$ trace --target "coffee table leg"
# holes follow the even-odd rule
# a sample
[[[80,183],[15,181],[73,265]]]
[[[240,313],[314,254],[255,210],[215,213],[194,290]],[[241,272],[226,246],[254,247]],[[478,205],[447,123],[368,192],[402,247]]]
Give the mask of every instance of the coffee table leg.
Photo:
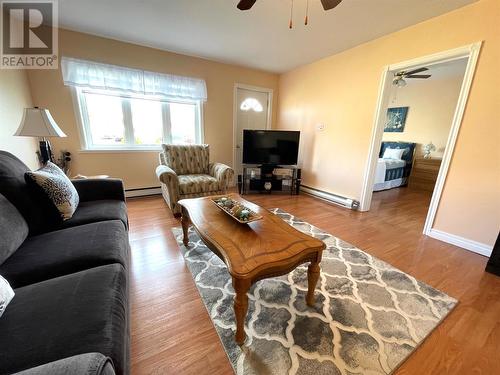
[[[320,269],[319,262],[315,261],[317,262],[311,262],[311,263],[308,268],[308,290],[306,298],[307,305],[309,306],[313,306],[315,302],[314,291],[316,287],[320,274]]]
[[[188,246],[189,239],[188,238],[189,218],[187,213],[185,209],[183,207],[182,212],[182,214],[181,221],[183,233],[183,244],[186,246]]]
[[[250,286],[250,281],[243,279],[237,279],[233,278],[233,285],[236,295],[234,299],[234,309],[236,321],[236,329],[235,340],[238,345],[243,345],[246,337],[246,334],[244,329],[244,325],[248,307],[248,301],[247,292]]]

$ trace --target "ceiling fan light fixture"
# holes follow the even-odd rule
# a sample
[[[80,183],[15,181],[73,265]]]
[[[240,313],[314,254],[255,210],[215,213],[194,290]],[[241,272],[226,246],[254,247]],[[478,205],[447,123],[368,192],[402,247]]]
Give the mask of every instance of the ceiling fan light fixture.
[[[393,85],[397,86],[398,87],[402,87],[406,86],[407,82],[400,76],[396,76],[393,80]]]

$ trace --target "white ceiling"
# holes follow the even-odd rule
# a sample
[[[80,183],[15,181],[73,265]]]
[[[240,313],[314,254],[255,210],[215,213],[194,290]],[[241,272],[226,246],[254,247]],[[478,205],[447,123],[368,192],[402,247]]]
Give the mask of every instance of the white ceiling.
[[[294,29],[288,30],[291,0],[258,0],[250,11],[242,12],[236,8],[237,0],[59,0],[59,22],[61,27],[69,29],[176,52],[280,73],[347,49],[362,43],[471,3],[477,0],[345,0],[335,9],[325,12],[319,0],[309,0],[309,26],[303,24],[306,0],[294,0]]]
[[[444,79],[452,77],[463,76],[465,72],[468,61],[468,58],[461,58],[463,59],[454,60],[429,66],[428,65],[429,70],[418,74],[429,74],[433,75],[428,79],[433,80]]]

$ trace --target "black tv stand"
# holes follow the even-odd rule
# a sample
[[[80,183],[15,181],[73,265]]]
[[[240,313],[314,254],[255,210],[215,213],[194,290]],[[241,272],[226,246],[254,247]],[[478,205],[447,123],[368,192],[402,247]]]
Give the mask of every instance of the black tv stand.
[[[257,167],[258,168],[259,168],[261,172],[261,176],[265,176],[269,177],[272,176],[273,172],[276,168],[282,168],[278,165],[266,164],[264,164]]]
[[[269,165],[267,164],[256,167],[248,166],[243,166],[243,174],[238,177],[238,185],[240,194],[247,194],[252,192],[265,193],[269,194],[274,193],[287,193],[291,195],[299,194],[300,190],[301,176],[301,169],[294,166],[290,166],[282,167],[278,165]]]

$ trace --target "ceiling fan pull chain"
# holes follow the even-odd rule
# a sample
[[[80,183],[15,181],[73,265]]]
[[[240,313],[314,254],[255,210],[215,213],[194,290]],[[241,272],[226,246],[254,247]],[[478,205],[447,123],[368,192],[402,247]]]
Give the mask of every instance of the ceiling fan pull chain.
[[[291,0],[291,7],[290,16],[289,25],[289,29],[292,29],[293,27],[293,8],[294,0]]]
[[[304,24],[307,26],[308,24],[308,14],[309,4],[309,0],[306,0],[306,12]]]

